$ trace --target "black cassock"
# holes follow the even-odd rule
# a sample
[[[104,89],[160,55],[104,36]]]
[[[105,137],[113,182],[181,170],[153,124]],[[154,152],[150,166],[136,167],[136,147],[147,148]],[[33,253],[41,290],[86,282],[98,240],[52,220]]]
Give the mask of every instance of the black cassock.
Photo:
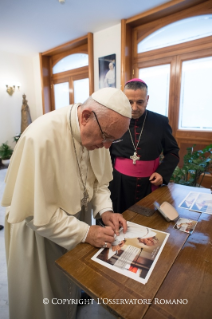
[[[151,161],[157,159],[163,151],[164,158],[156,170],[163,178],[163,184],[168,184],[168,183],[173,172],[179,161],[178,153],[179,149],[176,141],[172,135],[172,130],[168,122],[168,118],[159,114],[146,110],[147,114],[143,132],[137,149],[137,153],[140,157],[139,160],[146,161]],[[125,175],[114,169],[113,172],[113,180],[109,185],[114,212],[122,213],[131,206],[150,193],[151,193],[151,184],[148,177],[134,177]],[[134,153],[134,148],[128,130],[122,137],[123,141],[111,145],[110,151],[113,164],[117,157],[130,159],[130,158]],[[131,119],[130,125],[130,129],[135,146],[136,146],[138,141],[145,115],[145,113],[138,119]]]

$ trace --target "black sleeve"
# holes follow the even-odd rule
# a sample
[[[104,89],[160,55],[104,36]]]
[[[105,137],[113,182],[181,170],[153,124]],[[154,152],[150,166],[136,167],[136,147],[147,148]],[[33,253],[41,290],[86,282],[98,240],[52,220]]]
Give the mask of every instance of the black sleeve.
[[[112,165],[114,168],[115,157],[112,152],[112,150],[110,147],[109,152],[110,150],[110,154]]]
[[[159,166],[156,171],[158,173],[163,177],[163,182],[164,184],[168,184],[172,174],[179,161],[179,157],[178,152],[179,154],[179,148],[175,139],[172,134],[172,130],[168,122],[168,118],[164,118],[165,120],[164,125],[164,129],[162,141],[163,153],[164,157],[161,164]]]

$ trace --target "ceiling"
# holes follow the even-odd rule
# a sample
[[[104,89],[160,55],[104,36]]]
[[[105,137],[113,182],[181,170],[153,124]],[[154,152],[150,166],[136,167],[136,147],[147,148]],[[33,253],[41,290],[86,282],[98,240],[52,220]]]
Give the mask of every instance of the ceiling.
[[[90,32],[94,33],[120,23],[121,19],[126,19],[135,15],[153,8],[169,1],[170,0],[106,0],[65,0],[64,4],[59,3],[59,0],[0,0],[0,51],[10,52],[27,56],[32,56],[39,52],[43,52],[62,44],[82,36]]]

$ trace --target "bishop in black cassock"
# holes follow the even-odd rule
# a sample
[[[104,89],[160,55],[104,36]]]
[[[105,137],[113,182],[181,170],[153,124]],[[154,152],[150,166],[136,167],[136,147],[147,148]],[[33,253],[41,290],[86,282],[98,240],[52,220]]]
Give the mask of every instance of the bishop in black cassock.
[[[168,118],[159,114],[146,110],[148,99],[145,106],[145,96],[148,97],[147,92],[147,85],[141,79],[134,79],[126,83],[125,87],[125,94],[127,95],[132,106],[132,117],[129,129],[124,135],[121,142],[112,144],[110,150],[112,160],[114,169],[113,172],[113,179],[110,183],[111,199],[112,199],[114,212],[121,213],[150,193],[157,188],[159,184],[168,184],[172,174],[179,161],[178,153],[179,149],[177,143],[172,134],[172,130],[168,122]],[[134,95],[141,92],[144,93],[144,101],[141,99],[139,94]],[[137,110],[135,105],[133,110],[133,102],[137,102]],[[163,158],[160,162],[160,155],[163,151]],[[154,172],[159,173],[152,176],[150,182],[150,177]],[[139,102],[140,104],[140,112],[141,116],[139,118]],[[138,156],[133,160],[133,154]],[[132,93],[131,95],[126,93],[126,91]],[[157,180],[156,184],[153,179]],[[137,86],[131,86],[135,84]]]

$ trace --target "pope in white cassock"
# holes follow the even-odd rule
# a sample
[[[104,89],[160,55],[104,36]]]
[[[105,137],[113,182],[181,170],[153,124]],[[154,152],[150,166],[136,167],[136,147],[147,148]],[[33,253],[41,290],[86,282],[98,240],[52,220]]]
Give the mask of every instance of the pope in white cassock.
[[[131,115],[131,106],[126,96],[121,90],[113,88],[105,88],[95,92],[84,104],[74,104],[46,114],[37,119],[25,130],[17,144],[7,173],[5,190],[1,204],[6,207],[5,234],[8,274],[9,303],[10,319],[43,319],[74,318],[76,314],[76,305],[71,304],[70,299],[80,298],[78,287],[66,278],[64,274],[55,266],[55,260],[67,251],[74,248],[78,243],[86,242],[97,247],[111,247],[115,234],[119,234],[120,226],[126,233],[127,227],[126,222],[122,215],[113,213],[108,186],[109,182],[112,178],[112,167],[108,148],[122,136],[128,128]],[[101,218],[108,227],[90,226],[85,222],[88,201],[93,209],[94,218]],[[68,301],[61,304],[61,299]]]

